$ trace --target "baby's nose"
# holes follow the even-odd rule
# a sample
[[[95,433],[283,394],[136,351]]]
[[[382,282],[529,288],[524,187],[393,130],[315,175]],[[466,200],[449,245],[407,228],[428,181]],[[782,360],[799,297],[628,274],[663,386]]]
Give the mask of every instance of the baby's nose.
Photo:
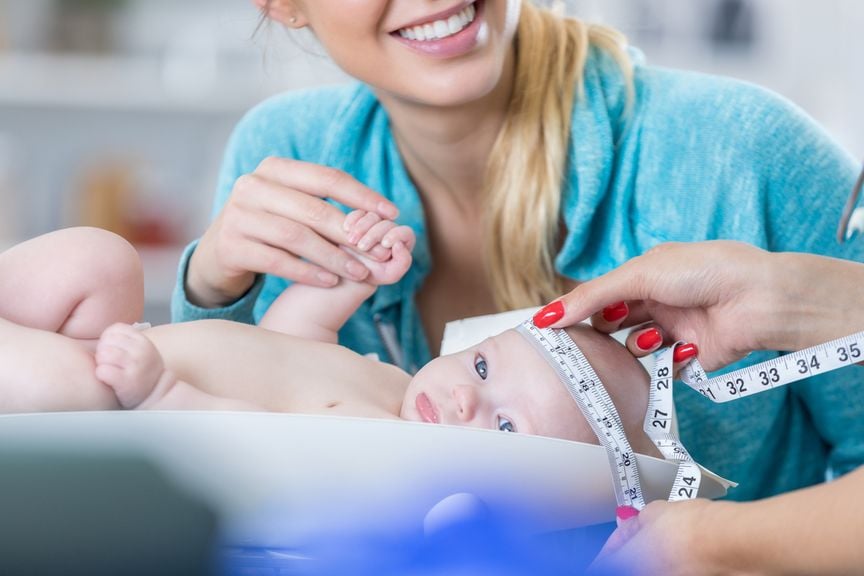
[[[459,421],[465,423],[469,422],[475,417],[478,403],[478,395],[475,387],[468,385],[456,385],[453,390],[453,394],[456,404],[456,416]]]

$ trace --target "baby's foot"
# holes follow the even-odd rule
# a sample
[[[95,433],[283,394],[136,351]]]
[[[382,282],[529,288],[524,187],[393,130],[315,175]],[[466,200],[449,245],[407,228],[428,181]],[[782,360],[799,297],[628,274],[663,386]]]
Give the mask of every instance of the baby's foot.
[[[173,378],[165,369],[163,359],[153,344],[141,331],[126,324],[114,324],[105,330],[100,337],[95,355],[96,363],[95,376],[102,382],[112,388],[121,405],[128,409],[138,407],[159,390],[170,384],[166,379]]]

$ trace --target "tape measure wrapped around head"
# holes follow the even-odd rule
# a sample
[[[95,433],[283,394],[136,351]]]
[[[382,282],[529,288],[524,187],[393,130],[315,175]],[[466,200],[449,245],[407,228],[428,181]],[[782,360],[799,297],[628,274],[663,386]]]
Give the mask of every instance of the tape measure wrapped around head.
[[[613,474],[616,500],[619,506],[630,506],[640,510],[645,507],[635,455],[627,438],[622,420],[602,382],[582,352],[565,330],[537,328],[530,319],[516,328],[552,366],[582,412],[607,454]],[[672,347],[659,356],[651,378],[651,389],[643,427],[646,433],[667,460],[679,462],[669,499],[676,500],[696,498],[701,480],[701,470],[689,455],[675,433],[672,391]]]

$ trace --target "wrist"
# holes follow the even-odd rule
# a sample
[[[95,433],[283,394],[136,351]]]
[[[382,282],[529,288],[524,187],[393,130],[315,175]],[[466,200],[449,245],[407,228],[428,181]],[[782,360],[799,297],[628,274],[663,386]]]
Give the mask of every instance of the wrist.
[[[699,537],[699,563],[706,568],[706,573],[721,575],[732,575],[741,576],[762,574],[755,568],[759,563],[753,552],[753,543],[748,536],[748,523],[742,520],[742,514],[745,504],[731,501],[714,501],[704,508]]]
[[[206,272],[207,268],[201,260],[201,249],[196,249],[190,257],[187,267],[184,280],[184,288],[187,300],[192,304],[204,308],[220,308],[231,304],[235,302],[248,292],[255,282],[256,274],[248,272],[231,277],[212,278]]]
[[[861,312],[863,301],[864,267],[857,263],[809,254],[797,253],[779,253],[772,255],[779,264],[776,268],[784,278],[772,288],[777,302],[775,313],[780,329],[774,334],[771,348],[791,352],[864,330],[864,316]]]

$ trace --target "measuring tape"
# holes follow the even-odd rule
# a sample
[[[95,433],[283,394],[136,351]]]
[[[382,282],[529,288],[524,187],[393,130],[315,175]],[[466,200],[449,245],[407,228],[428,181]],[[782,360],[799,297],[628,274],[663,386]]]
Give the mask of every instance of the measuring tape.
[[[773,359],[709,379],[707,374],[697,360],[693,360],[682,369],[681,378],[684,383],[713,401],[719,403],[733,401],[855,364],[864,361],[864,331],[795,352],[783,355]]]
[[[613,474],[616,500],[619,506],[630,506],[640,510],[645,506],[637,469],[635,455],[626,437],[622,421],[612,401],[597,375],[581,351],[563,329],[538,329],[530,319],[516,328],[549,362],[579,407],[607,454]]]
[[[645,506],[634,453],[629,443],[619,414],[601,381],[581,351],[564,330],[537,328],[530,319],[517,328],[551,364],[577,404],[606,452],[613,472],[613,485],[618,506],[632,506],[640,511]],[[660,354],[652,372],[648,404],[643,426],[646,433],[667,460],[677,461],[678,466],[669,499],[673,501],[696,498],[701,484],[701,469],[692,459],[677,435],[672,385],[673,346]]]
[[[530,319],[516,328],[549,361],[579,407],[607,454],[613,471],[616,500],[619,506],[631,506],[640,510],[645,507],[634,453],[628,441],[618,412],[596,373],[578,347],[563,329],[538,329]],[[681,378],[688,386],[715,402],[721,403],[736,400],[864,361],[864,331],[715,377],[710,379],[695,357],[682,369]],[[685,500],[697,497],[702,477],[701,468],[691,457],[677,435],[673,391],[673,352],[679,342],[659,353],[652,371],[648,403],[643,428],[665,459],[679,462],[669,497],[670,501]]]
[[[683,342],[678,342],[658,355],[651,376],[649,399],[643,426],[646,435],[650,438],[666,460],[677,461],[678,466],[668,501],[675,501],[692,499],[698,495],[702,475],[700,467],[691,457],[677,435],[675,423],[675,411],[672,385],[673,381],[673,356],[675,348]]]

